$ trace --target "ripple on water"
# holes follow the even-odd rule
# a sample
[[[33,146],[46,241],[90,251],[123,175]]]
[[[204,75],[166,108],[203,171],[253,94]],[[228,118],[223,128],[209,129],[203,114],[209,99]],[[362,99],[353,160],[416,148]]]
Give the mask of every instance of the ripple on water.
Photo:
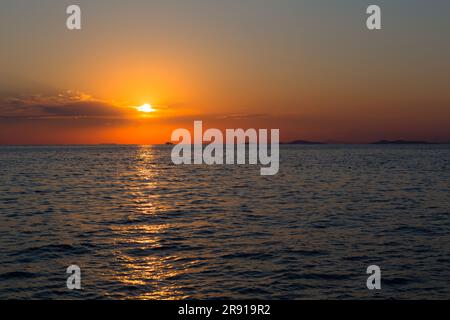
[[[316,298],[413,298],[450,298],[450,211],[450,148],[446,146],[281,146],[280,173],[273,177],[262,177],[253,166],[175,166],[170,163],[170,146],[0,147],[0,298],[116,298],[120,299],[241,298],[307,299]],[[369,264],[381,265],[384,286],[380,294],[365,289],[366,269]],[[66,267],[72,264],[81,265],[83,278],[83,292],[72,292],[65,289]]]

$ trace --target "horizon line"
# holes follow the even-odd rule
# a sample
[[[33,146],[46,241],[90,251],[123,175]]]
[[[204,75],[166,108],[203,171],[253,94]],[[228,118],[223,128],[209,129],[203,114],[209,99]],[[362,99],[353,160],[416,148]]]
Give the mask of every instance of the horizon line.
[[[285,141],[279,142],[280,145],[301,145],[305,146],[312,145],[446,145],[450,144],[450,140],[447,142],[439,142],[415,140],[380,140],[369,142],[323,142],[319,141],[297,140]],[[164,143],[22,143],[0,143],[0,147],[28,146],[32,147],[33,146],[140,146],[177,145],[177,143],[172,143],[166,142]],[[211,142],[207,142],[202,144],[203,145],[211,144]],[[195,145],[193,142],[188,145]],[[250,143],[245,143],[243,144],[247,145]],[[226,143],[222,144],[226,146]]]

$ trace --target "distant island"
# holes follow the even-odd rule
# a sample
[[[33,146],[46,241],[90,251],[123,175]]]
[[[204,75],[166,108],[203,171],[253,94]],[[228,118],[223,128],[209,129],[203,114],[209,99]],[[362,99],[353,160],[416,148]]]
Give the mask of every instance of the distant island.
[[[427,145],[446,144],[450,144],[450,142],[446,142],[442,143],[425,141],[419,140],[379,140],[374,142],[370,142],[367,144],[374,145],[409,145],[420,144]],[[292,141],[282,142],[279,144],[292,145],[314,145],[335,144],[347,144],[349,143],[334,141],[329,141],[323,142],[303,140],[294,140]]]
[[[403,140],[380,140],[378,141],[370,143],[373,144],[381,145],[392,144],[399,145],[416,144],[438,144],[436,143],[424,141]]]

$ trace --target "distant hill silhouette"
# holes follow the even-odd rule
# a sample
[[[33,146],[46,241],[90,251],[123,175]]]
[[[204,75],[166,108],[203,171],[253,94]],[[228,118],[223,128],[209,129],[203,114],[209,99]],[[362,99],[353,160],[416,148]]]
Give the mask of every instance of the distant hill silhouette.
[[[389,144],[403,144],[401,145],[410,144],[436,144],[436,143],[424,141],[403,140],[380,140],[378,141],[370,143],[373,144],[378,144],[382,145]]]

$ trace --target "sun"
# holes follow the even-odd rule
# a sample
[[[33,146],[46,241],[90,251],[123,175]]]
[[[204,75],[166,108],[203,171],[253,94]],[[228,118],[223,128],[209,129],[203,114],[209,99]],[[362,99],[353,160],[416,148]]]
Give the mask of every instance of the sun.
[[[157,111],[149,104],[147,103],[141,106],[135,108],[140,112],[149,113]]]

